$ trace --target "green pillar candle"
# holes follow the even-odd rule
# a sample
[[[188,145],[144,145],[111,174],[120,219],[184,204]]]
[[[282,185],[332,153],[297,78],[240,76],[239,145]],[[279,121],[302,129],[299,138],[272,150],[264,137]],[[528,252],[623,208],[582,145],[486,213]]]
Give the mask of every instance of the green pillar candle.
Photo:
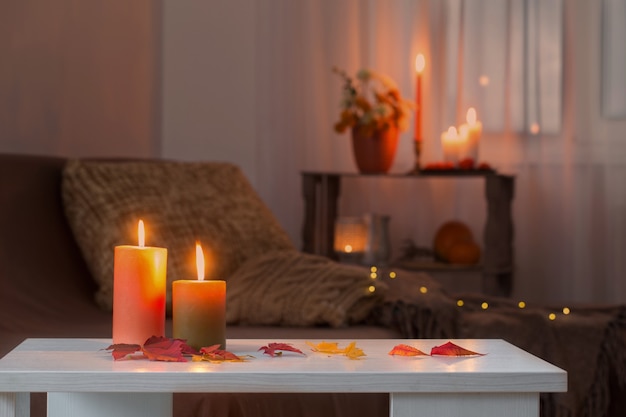
[[[178,280],[173,282],[172,292],[173,338],[185,339],[188,345],[196,349],[219,344],[221,349],[226,349],[225,336],[225,308],[226,282],[222,280]]]

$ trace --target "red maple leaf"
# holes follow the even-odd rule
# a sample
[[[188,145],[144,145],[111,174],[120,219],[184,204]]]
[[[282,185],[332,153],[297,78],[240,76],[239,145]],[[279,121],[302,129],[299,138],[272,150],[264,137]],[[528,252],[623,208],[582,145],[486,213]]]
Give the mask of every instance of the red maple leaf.
[[[427,354],[416,348],[405,344],[399,344],[394,347],[389,353],[389,355],[410,356],[419,356],[423,355],[427,356]]]
[[[154,361],[185,362],[186,360],[182,355],[198,355],[199,351],[188,345],[184,339],[175,339],[162,336],[151,336],[143,345],[122,343],[118,344],[112,344],[104,350],[111,350],[114,360],[127,358],[134,359],[147,358]],[[135,356],[129,356],[136,352],[140,352],[143,354]]]
[[[431,350],[431,355],[452,356],[475,356],[473,355],[483,356],[484,354],[471,351],[461,347],[449,341],[442,345],[433,347]]]
[[[202,357],[209,360],[226,361],[226,360],[231,361],[243,361],[243,359],[233,353],[226,350],[219,349],[220,345],[216,344],[208,347],[204,347],[200,349],[200,353],[204,356]]]
[[[188,361],[183,357],[183,350],[187,343],[180,339],[173,339],[161,336],[152,336],[143,345],[142,350],[144,354],[148,359],[156,361],[180,362],[184,362]]]
[[[117,344],[113,344],[107,347],[105,350],[110,350],[114,359],[114,360],[118,360],[122,359],[139,351],[141,351],[141,346],[137,344],[130,344],[121,343]]]
[[[277,356],[281,356],[283,351],[288,351],[297,353],[305,355],[302,351],[287,343],[269,343],[269,344],[258,349],[258,351],[263,350],[265,354],[272,356],[272,357]]]

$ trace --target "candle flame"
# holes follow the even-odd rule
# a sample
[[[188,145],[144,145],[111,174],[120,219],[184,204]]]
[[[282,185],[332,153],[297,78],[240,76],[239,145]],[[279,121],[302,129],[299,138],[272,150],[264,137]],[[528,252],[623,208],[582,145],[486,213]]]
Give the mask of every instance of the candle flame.
[[[202,248],[200,244],[197,241],[196,246],[196,260],[197,272],[197,276],[200,281],[204,280],[205,270],[205,261]]]
[[[420,54],[417,55],[415,61],[415,69],[418,74],[421,74],[423,71],[425,67],[425,60],[424,55],[420,53]]]
[[[457,130],[455,126],[450,126],[448,130],[448,133],[449,137],[456,137],[457,135]]]
[[[467,122],[469,125],[473,125],[476,124],[477,118],[477,116],[475,108],[471,107],[470,107],[467,112],[466,117]]]
[[[138,244],[141,248],[145,246],[145,231],[144,224],[143,220],[139,220],[138,223]]]

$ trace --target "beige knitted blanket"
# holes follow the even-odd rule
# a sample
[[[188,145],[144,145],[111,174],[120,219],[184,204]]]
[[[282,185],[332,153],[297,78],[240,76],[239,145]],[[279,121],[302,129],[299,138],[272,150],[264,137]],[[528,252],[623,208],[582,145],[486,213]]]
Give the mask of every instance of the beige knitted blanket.
[[[337,327],[362,321],[382,296],[385,286],[376,282],[370,278],[368,269],[337,263],[325,257],[302,253],[295,250],[285,250],[271,252],[249,260],[227,279],[227,323],[294,326],[327,325]],[[370,287],[374,285],[376,290],[372,292]]]

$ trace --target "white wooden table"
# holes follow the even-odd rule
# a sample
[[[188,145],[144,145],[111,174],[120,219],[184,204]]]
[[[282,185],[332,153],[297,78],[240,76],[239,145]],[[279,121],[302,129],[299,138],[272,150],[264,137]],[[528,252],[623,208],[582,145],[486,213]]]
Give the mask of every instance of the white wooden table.
[[[336,392],[355,393],[382,392],[390,394],[390,415],[394,417],[423,416],[487,417],[492,416],[526,417],[539,415],[539,392],[563,392],[567,390],[567,376],[566,372],[502,340],[452,340],[457,344],[471,350],[487,354],[479,357],[407,357],[391,356],[387,353],[398,343],[410,344],[427,353],[434,346],[442,344],[448,340],[357,340],[357,346],[363,349],[367,356],[359,360],[351,360],[344,356],[313,353],[304,340],[227,340],[227,349],[235,354],[255,356],[246,362],[213,363],[205,362],[168,363],[143,360],[113,361],[110,352],[102,350],[111,343],[106,339],[28,339],[0,360],[0,417],[29,416],[29,392],[48,392],[48,416],[80,417],[129,416],[164,417],[172,415],[172,393],[183,392],[274,393],[307,393]],[[291,343],[305,352],[306,356],[288,353],[272,358],[256,350],[269,342]],[[343,347],[352,340],[333,340]]]

